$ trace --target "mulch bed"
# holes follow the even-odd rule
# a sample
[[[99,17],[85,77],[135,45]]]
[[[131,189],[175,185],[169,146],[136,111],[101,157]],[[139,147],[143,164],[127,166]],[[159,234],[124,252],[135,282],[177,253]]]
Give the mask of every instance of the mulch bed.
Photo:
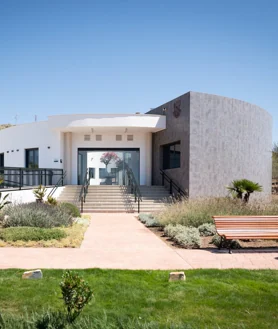
[[[250,249],[255,248],[253,249],[268,248],[278,248],[278,240],[239,240],[240,244],[242,248]],[[183,248],[182,246],[177,244],[174,242],[169,238],[165,236],[164,237],[163,229],[160,227],[151,227],[150,230],[161,239],[169,246],[172,248],[177,249]],[[201,249],[217,249],[217,247],[211,243],[212,237],[213,236],[208,236],[210,237],[201,237]]]

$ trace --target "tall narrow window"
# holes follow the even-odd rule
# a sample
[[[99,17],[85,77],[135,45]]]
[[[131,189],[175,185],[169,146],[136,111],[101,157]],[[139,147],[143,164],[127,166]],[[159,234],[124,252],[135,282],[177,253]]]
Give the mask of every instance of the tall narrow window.
[[[39,168],[39,149],[37,148],[35,149],[27,149],[25,150],[26,168]]]
[[[170,169],[179,168],[180,166],[180,157],[181,153],[180,148],[180,141],[179,141],[172,144],[164,145],[163,148],[163,169]]]
[[[4,167],[4,153],[1,153],[0,156],[0,167]]]

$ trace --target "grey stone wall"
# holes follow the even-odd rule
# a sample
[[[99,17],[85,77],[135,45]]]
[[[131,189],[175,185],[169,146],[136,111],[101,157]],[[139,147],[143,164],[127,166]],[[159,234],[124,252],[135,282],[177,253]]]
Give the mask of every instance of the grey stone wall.
[[[177,141],[181,141],[181,167],[179,168],[166,170],[166,172],[186,190],[188,191],[189,187],[189,135],[190,129],[189,125],[190,111],[189,104],[190,106],[190,94],[187,93],[156,108],[148,112],[150,114],[166,114],[166,130],[161,131],[153,134],[153,183],[155,185],[161,185],[161,180],[160,169],[162,169],[162,145],[169,144]],[[181,110],[179,117],[174,117],[174,106],[175,102]],[[166,112],[162,110],[166,108]]]
[[[272,118],[267,112],[259,107],[239,100],[218,96],[194,92],[190,92],[190,154],[189,193],[190,197],[221,196],[228,194],[225,186],[229,185],[232,180],[245,178],[257,182],[263,186],[264,193],[257,193],[257,197],[265,197],[270,195],[271,191],[271,178],[272,164],[271,160],[272,138]]]
[[[236,179],[247,178],[262,185],[264,192],[255,194],[251,197],[268,197],[271,193],[271,178],[272,164],[271,160],[272,138],[272,118],[266,111],[257,106],[235,99],[195,92],[189,92],[148,112],[154,114],[165,114],[167,118],[166,130],[153,134],[153,184],[161,185],[161,178],[159,171],[162,166],[162,146],[177,141],[181,141],[181,167],[165,171],[188,192],[190,197],[226,196],[227,192],[226,186]],[[180,102],[180,115],[176,118],[174,114],[174,105]]]

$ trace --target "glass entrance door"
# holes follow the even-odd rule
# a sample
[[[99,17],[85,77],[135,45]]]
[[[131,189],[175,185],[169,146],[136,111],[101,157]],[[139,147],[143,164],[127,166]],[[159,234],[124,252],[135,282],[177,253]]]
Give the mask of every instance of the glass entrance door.
[[[129,168],[133,171],[134,176],[139,185],[140,182],[140,153],[139,149],[78,149],[78,184],[82,186],[87,171],[90,179],[90,185],[126,185],[126,169]]]

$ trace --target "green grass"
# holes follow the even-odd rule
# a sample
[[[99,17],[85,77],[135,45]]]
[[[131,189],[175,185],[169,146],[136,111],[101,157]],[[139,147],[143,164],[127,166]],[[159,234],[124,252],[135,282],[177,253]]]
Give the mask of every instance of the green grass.
[[[230,328],[244,328],[248,329],[277,328],[278,318],[278,271],[264,270],[257,271],[237,270],[192,270],[186,271],[187,280],[183,282],[168,283],[168,277],[169,271],[129,271],[92,269],[77,271],[88,281],[94,292],[94,301],[84,310],[84,316],[103,318],[104,311],[110,320],[118,318],[128,318],[148,322],[155,321],[161,324],[162,329],[164,325],[185,323],[195,329]],[[19,315],[33,312],[41,312],[48,308],[55,310],[62,310],[63,306],[59,286],[63,270],[43,270],[44,279],[40,281],[21,280],[22,270],[1,270],[0,275],[0,310],[5,318],[8,314]]]

